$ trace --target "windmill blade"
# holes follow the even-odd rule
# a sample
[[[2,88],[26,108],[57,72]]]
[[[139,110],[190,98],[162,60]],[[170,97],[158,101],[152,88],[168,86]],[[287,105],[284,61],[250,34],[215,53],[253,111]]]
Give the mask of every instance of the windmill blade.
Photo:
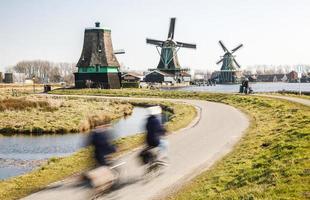
[[[185,48],[189,48],[196,49],[197,45],[195,44],[186,43],[180,42],[176,42],[177,44],[177,46]]]
[[[116,54],[125,54],[125,50],[123,49],[117,49],[119,50],[114,50],[113,53]]]
[[[239,45],[235,48],[231,50],[232,52],[233,53],[239,49],[244,45],[242,44]]]
[[[173,39],[174,37],[175,24],[176,18],[171,18],[170,21],[170,23],[168,35],[168,39]]]
[[[229,52],[227,48],[225,46],[221,40],[220,39],[219,43],[222,48],[224,51],[225,52]]]
[[[148,44],[152,44],[158,46],[163,46],[164,42],[164,41],[159,40],[149,39],[147,37],[146,42]]]
[[[234,57],[233,59],[234,63],[236,64],[238,68],[242,68],[241,67],[235,59]]]
[[[224,59],[223,57],[222,59],[217,62],[216,64],[217,64],[221,63]]]

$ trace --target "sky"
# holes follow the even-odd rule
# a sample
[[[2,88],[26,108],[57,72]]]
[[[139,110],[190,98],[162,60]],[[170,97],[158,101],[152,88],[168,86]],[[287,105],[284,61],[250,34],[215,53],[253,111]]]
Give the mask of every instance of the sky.
[[[163,40],[167,39],[169,21],[170,17],[176,17],[175,40],[182,42],[197,43],[197,50],[181,49],[178,54],[180,62],[183,67],[189,67],[193,69],[214,70],[221,68],[216,64],[223,52],[217,41],[222,40],[229,50],[241,43],[245,46],[236,52],[236,59],[244,69],[248,65],[266,64],[271,65],[292,64],[310,64],[310,0],[199,0],[55,0],[0,0],[0,71],[15,64],[19,61],[36,59],[47,60],[55,62],[77,62],[81,54],[83,44],[84,28],[93,27],[95,22],[99,21],[103,27],[109,27],[112,31],[113,49],[125,49],[126,54],[116,56],[119,62],[131,69],[146,70],[157,66],[159,59],[155,46],[146,44],[145,39],[150,38]]]

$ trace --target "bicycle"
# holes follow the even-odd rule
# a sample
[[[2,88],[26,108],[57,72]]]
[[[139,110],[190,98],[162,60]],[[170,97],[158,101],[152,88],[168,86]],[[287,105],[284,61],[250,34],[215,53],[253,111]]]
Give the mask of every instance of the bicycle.
[[[160,157],[160,150],[157,148],[152,148],[148,147],[141,151],[140,155],[139,155],[142,161],[142,162],[146,167],[144,175],[146,177],[152,177],[160,175],[163,171],[164,167],[168,166],[167,165],[167,161],[165,159],[161,158]]]

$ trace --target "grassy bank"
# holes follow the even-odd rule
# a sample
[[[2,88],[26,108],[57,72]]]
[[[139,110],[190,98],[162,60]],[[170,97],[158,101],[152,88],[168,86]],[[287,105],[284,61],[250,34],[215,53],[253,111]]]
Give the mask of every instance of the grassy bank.
[[[0,200],[15,200],[30,194],[44,188],[46,185],[87,169],[94,166],[94,162],[92,158],[92,148],[87,148],[79,151],[71,156],[63,158],[53,158],[49,160],[47,164],[27,174],[16,177],[6,180],[0,181]],[[188,125],[195,117],[197,113],[195,108],[189,105],[169,103],[170,102],[150,102],[137,101],[129,103],[141,106],[159,104],[172,113],[171,120],[166,124],[168,131],[175,131]],[[122,154],[139,146],[143,143],[144,138],[142,134],[128,137],[117,140],[118,150],[116,156]]]
[[[146,97],[189,98],[207,100],[225,103],[231,105],[240,109],[247,113],[251,119],[251,126],[232,152],[226,156],[209,170],[205,172],[183,188],[176,194],[168,198],[173,200],[202,199],[306,199],[310,198],[310,190],[309,192],[310,179],[309,175],[310,164],[309,160],[310,156],[309,140],[310,130],[310,111],[309,107],[285,101],[263,97],[221,94],[193,93],[174,91],[170,92],[136,90],[73,90],[63,92],[69,94],[76,94],[129,96]],[[60,93],[56,91],[52,93]]]
[[[306,95],[302,94],[301,95],[297,94],[287,93],[273,93],[269,92],[271,93],[262,93],[265,94],[269,95],[267,94],[279,96],[292,97],[305,99],[310,100],[310,95]]]
[[[260,97],[248,97],[235,96],[222,101],[239,108],[248,113],[252,119],[251,127],[241,141],[236,147],[233,152],[228,155],[209,170],[202,174],[192,182],[184,187],[176,194],[169,198],[170,200],[201,199],[305,199],[309,198],[309,186],[310,182],[309,171],[310,166],[309,161],[310,151],[309,146],[310,124],[310,112],[309,107],[283,101],[267,99]]]
[[[24,97],[0,97],[0,134],[6,135],[17,134],[33,134],[56,133],[66,133],[83,132],[92,128],[96,125],[105,123],[109,119],[115,119],[132,113],[132,105],[128,103],[122,103],[113,101],[90,99],[62,98],[51,98],[36,96],[26,96]]]

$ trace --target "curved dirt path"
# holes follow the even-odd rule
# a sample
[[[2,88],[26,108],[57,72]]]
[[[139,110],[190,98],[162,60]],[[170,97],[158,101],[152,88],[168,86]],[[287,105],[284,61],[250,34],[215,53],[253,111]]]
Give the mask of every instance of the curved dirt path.
[[[256,95],[266,97],[275,98],[282,99],[293,102],[302,104],[308,106],[310,106],[310,100],[296,97],[282,96],[275,95],[261,94],[254,94]]]
[[[138,150],[128,153],[119,159],[126,162],[121,173],[123,186],[98,199],[138,200],[157,199],[174,190],[182,184],[200,173],[212,165],[216,161],[229,152],[237,142],[245,131],[249,124],[248,118],[242,113],[233,107],[223,104],[197,100],[186,100],[164,99],[164,101],[183,102],[193,105],[197,108],[199,114],[192,124],[188,127],[168,136],[169,146],[169,165],[162,175],[148,179],[143,176],[144,172],[144,168],[140,166],[137,158]],[[84,187],[76,185],[74,179],[66,179],[66,180],[56,183],[51,187],[42,191],[33,194],[23,199],[26,200],[53,200],[57,199],[84,200],[89,198],[90,190]],[[107,97],[110,98],[126,100],[141,99],[150,101],[155,100],[161,100],[163,99],[140,98],[129,98]],[[96,97],[99,98],[108,98],[106,97]]]

